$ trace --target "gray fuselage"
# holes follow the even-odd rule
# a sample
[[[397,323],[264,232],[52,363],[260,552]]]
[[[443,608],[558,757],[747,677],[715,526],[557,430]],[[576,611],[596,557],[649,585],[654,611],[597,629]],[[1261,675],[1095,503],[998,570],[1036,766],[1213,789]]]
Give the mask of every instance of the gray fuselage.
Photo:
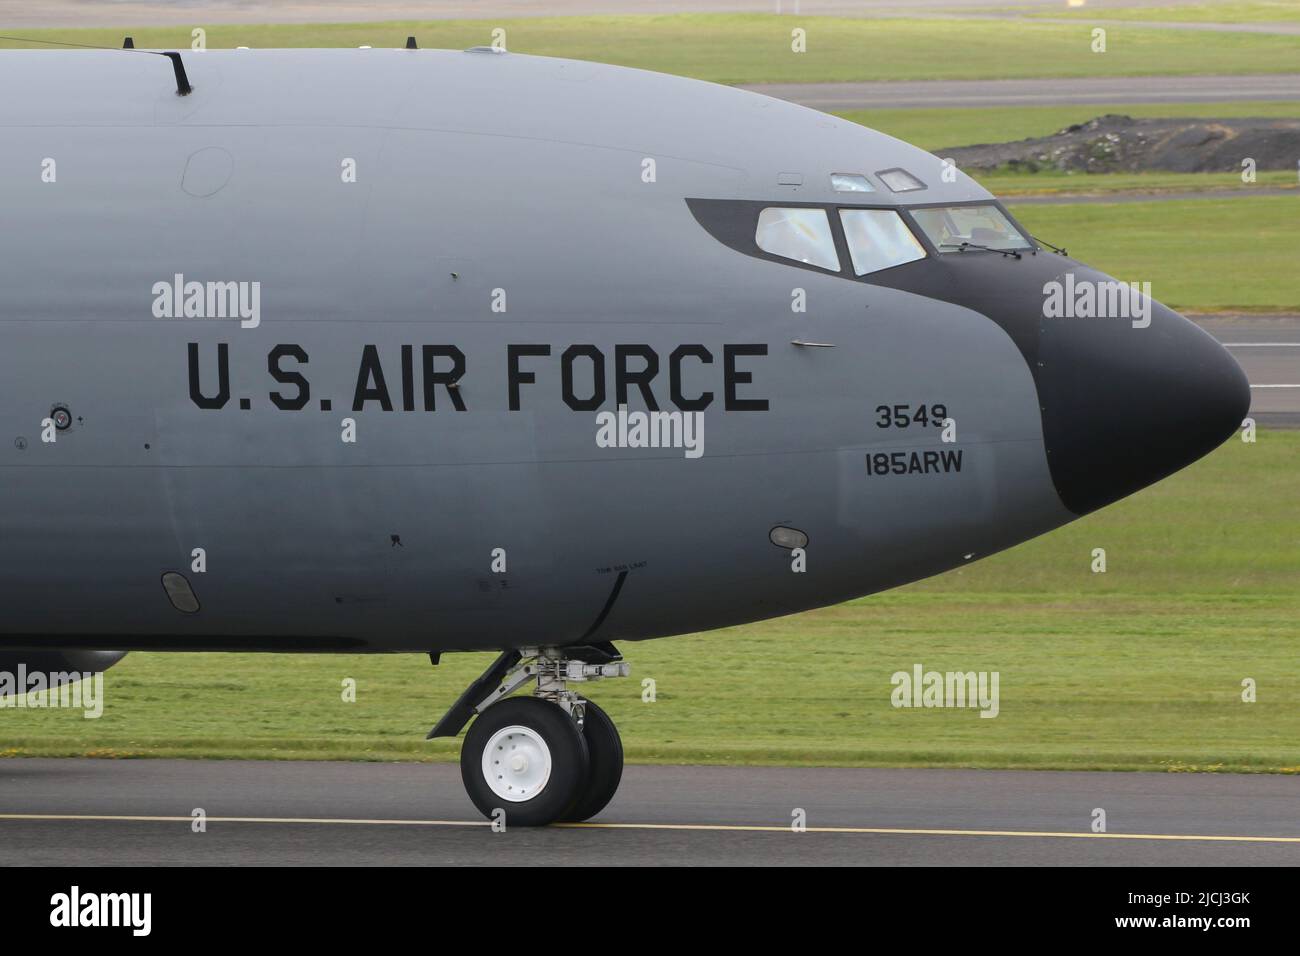
[[[1042,533],[1187,463],[1224,438],[1244,413],[1237,367],[1185,320],[1158,306],[1151,329],[1050,331],[1032,291],[1076,264],[1056,255],[940,254],[863,279],[744,254],[720,239],[691,201],[844,206],[855,197],[830,190],[829,174],[904,168],[927,184],[923,192],[869,194],[869,206],[989,201],[989,193],[927,152],[846,121],[754,94],[670,76],[580,62],[491,53],[389,50],[259,51],[184,53],[193,94],[177,96],[166,59],[139,52],[11,52],[0,55],[0,184],[0,383],[0,569],[7,599],[0,640],[12,647],[432,651],[654,638],[756,620],[842,601],[938,573]],[[1091,495],[1088,461],[1104,484],[1110,456],[1068,446],[1074,435],[1114,438],[1113,417],[1168,419],[1131,396],[1169,380],[1204,404],[1186,410],[1188,428],[1210,429],[1147,467],[1134,434],[1126,479]],[[616,411],[623,390],[629,411],[702,412],[703,454],[691,458],[678,447],[600,447],[597,413]],[[184,315],[187,283],[258,283],[257,320]],[[879,426],[879,406],[941,407],[956,425],[953,443],[933,423]],[[174,606],[161,582],[171,572],[187,579],[199,610]],[[769,538],[778,526],[805,534],[804,561]],[[69,427],[50,430],[54,410],[67,409]],[[1081,401],[1090,383],[1109,397]]]

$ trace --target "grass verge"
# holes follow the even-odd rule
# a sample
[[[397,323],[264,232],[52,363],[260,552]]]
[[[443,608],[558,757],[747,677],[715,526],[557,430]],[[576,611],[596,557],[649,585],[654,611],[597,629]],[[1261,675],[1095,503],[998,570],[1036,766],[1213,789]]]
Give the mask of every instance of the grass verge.
[[[1102,202],[1059,205],[1014,205],[1008,207],[1031,233],[1068,250],[1072,256],[1124,281],[1151,281],[1153,297],[1175,309],[1191,311],[1300,312],[1300,273],[1295,264],[1299,196],[1246,196],[1230,198],[1117,203]]]

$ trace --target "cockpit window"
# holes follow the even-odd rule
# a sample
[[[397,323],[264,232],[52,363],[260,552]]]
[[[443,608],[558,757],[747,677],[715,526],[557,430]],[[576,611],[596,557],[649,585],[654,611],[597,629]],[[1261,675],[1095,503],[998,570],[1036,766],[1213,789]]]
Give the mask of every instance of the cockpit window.
[[[853,173],[833,173],[830,178],[833,191],[842,192],[855,192],[870,193],[876,191],[864,175]]]
[[[887,170],[877,171],[876,176],[893,192],[905,192],[927,189],[926,185],[917,178],[902,168],[893,168]]]
[[[1032,243],[1018,231],[994,204],[975,204],[971,205],[910,209],[911,214],[922,230],[942,254],[976,250],[1013,251],[1033,249]]]
[[[833,271],[839,271],[840,266],[828,217],[825,209],[768,207],[761,210],[755,235],[755,241],[759,248],[771,254]]]
[[[869,209],[842,209],[840,214],[855,274],[859,276],[924,258],[926,251],[897,213],[891,210]]]

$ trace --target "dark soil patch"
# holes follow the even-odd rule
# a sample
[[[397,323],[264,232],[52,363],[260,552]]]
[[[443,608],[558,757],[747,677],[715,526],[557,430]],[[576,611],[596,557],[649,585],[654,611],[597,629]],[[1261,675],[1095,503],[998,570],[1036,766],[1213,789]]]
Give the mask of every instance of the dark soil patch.
[[[1126,115],[1109,114],[1065,128],[1054,135],[1008,143],[970,146],[936,150],[937,156],[950,157],[964,170],[989,170],[1001,167],[1028,171],[1049,170],[1097,173],[1156,171],[1181,172],[1241,172],[1243,159],[1253,159],[1257,170],[1296,169],[1300,159],[1300,119],[1134,119]]]

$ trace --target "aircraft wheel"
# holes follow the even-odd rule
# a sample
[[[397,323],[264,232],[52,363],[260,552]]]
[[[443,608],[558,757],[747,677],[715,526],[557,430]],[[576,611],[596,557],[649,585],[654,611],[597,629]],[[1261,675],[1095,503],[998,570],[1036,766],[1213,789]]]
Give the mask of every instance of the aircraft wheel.
[[[577,801],[561,819],[568,822],[578,822],[591,818],[605,808],[617,791],[622,775],[624,759],[622,743],[615,725],[609,716],[593,702],[588,700],[585,704],[585,716],[582,729],[589,755],[589,773]]]
[[[515,697],[493,705],[477,718],[466,736],[461,753],[462,779],[471,801],[489,819],[498,808],[504,811],[506,826],[545,826],[561,818],[577,799],[588,776],[588,749],[584,736],[572,718],[558,705],[533,697]]]

